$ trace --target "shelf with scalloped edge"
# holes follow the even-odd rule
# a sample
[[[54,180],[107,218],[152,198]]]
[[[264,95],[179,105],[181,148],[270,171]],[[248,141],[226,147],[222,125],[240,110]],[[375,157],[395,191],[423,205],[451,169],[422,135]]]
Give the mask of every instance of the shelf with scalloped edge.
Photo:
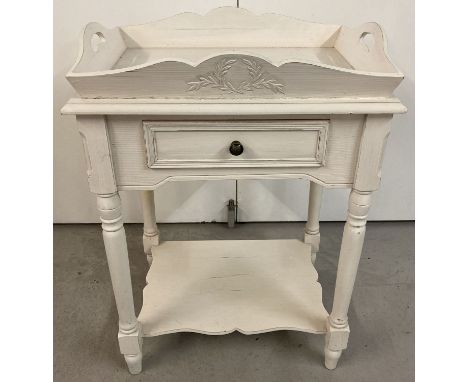
[[[328,314],[322,304],[322,289],[317,280],[318,275],[311,261],[311,246],[297,240],[211,240],[209,241],[168,241],[152,248],[153,261],[147,276],[147,284],[143,292],[143,306],[138,318],[142,325],[144,336],[154,336],[178,332],[194,332],[217,335],[238,331],[247,334],[251,334],[276,330],[294,330],[325,335]]]
[[[211,99],[265,98],[364,97],[392,97],[393,91],[403,79],[403,75],[391,62],[386,52],[386,41],[380,26],[375,23],[367,23],[356,28],[308,22],[275,14],[256,15],[242,8],[223,7],[214,10],[203,16],[191,13],[184,13],[148,24],[107,29],[97,23],[88,24],[82,34],[78,59],[67,75],[68,80],[82,98],[162,98]]]

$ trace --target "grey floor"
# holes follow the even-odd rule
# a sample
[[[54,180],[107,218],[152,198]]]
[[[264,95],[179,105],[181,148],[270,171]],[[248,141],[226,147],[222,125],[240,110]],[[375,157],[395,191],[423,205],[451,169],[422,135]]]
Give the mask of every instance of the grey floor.
[[[414,381],[414,224],[409,222],[370,222],[368,227],[366,238],[349,314],[351,332],[348,348],[343,354],[335,371],[329,371],[323,367],[323,336],[284,331],[248,336],[237,333],[224,336],[207,336],[199,334],[181,333],[145,339],[143,350],[143,372],[135,377],[128,374],[123,358],[119,353],[116,333],[118,320],[113,298],[99,225],[55,225],[54,233],[54,381],[80,381],[284,381],[333,381],[360,382]],[[238,225],[230,230],[223,224],[160,224],[161,237],[165,240],[245,239],[302,238],[303,223],[250,223]],[[317,257],[316,266],[323,289],[323,301],[328,311],[331,307],[343,223],[321,223],[321,250]],[[130,224],[126,228],[136,310],[140,310],[147,266],[141,243],[142,225]]]

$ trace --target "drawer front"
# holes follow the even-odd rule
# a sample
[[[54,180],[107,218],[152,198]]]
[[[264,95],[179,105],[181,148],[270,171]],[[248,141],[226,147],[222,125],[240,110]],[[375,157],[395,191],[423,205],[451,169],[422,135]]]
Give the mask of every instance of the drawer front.
[[[235,121],[229,122],[213,121],[201,122],[197,121],[185,122],[143,121],[143,126],[145,133],[148,163],[149,168],[190,168],[213,167],[318,167],[324,164],[327,136],[329,121],[324,120],[294,121]]]

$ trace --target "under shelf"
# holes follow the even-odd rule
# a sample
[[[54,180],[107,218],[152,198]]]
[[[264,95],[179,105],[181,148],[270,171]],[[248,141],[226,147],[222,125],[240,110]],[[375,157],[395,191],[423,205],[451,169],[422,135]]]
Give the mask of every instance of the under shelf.
[[[138,319],[142,324],[144,336],[154,336],[178,332],[195,332],[214,335],[226,334],[236,331],[246,334],[251,334],[279,330],[293,330],[321,334],[326,332],[325,324],[328,314],[322,303],[322,289],[317,280],[318,275],[311,262],[311,247],[298,240],[212,240],[210,241],[172,241],[164,242],[153,248],[153,262],[147,276],[147,284],[143,292],[143,306]]]

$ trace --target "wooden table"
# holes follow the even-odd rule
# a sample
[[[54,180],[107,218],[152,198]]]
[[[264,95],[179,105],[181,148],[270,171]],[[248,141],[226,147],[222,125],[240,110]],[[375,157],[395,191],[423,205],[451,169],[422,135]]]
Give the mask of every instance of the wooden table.
[[[106,251],[119,317],[118,343],[132,374],[140,373],[142,366],[142,337],[186,331],[217,335],[238,331],[248,334],[287,329],[325,335],[325,367],[334,369],[342,352],[347,346],[349,331],[347,314],[362,248],[371,195],[379,187],[382,157],[393,114],[407,111],[392,93],[404,77],[387,57],[384,35],[376,23],[368,23],[357,28],[311,23],[273,14],[255,15],[244,9],[226,7],[213,10],[205,16],[185,13],[150,24],[107,29],[96,23],[89,23],[83,31],[79,57],[66,77],[79,95],[64,106],[61,113],[75,115],[86,153],[90,191],[96,194]],[[165,182],[207,179],[266,179],[304,178],[310,180],[309,208],[304,240],[186,241],[160,242],[155,213],[154,190]],[[319,211],[323,188],[350,188],[348,215],[343,234],[332,312],[328,314],[322,303],[322,292],[313,263],[319,248]],[[151,265],[143,293],[143,306],[138,318],[134,309],[126,240],[121,211],[119,190],[140,190],[144,214],[144,251]]]

